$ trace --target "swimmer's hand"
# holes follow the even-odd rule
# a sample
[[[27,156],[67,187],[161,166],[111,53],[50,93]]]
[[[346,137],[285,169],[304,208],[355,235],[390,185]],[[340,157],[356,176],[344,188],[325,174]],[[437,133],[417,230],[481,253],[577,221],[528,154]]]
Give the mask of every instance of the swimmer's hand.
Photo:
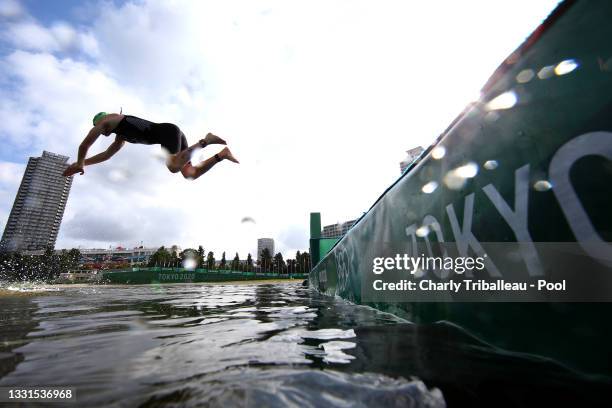
[[[69,166],[66,169],[63,173],[63,176],[68,177],[73,175],[79,172],[82,176],[84,173],[83,164],[81,164],[77,162],[76,162],[74,163],[73,163]]]

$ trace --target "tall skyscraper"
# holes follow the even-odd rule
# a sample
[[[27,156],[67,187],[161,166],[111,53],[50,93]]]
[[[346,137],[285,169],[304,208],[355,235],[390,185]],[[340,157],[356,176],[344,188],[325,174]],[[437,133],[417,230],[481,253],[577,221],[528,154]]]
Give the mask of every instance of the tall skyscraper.
[[[274,240],[271,238],[259,238],[257,242],[257,259],[260,259],[262,250],[266,247],[268,249],[271,256],[275,256],[274,247]]]
[[[12,251],[45,249],[49,247],[54,247],[72,182],[72,177],[63,177],[62,173],[67,166],[68,157],[44,151],[41,157],[30,157],[0,242],[0,249]]]

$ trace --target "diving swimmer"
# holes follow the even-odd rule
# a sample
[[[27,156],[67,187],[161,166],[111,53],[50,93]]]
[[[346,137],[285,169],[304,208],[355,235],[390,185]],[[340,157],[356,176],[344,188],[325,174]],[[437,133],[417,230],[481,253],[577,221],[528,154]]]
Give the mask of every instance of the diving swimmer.
[[[239,163],[227,146],[218,153],[195,166],[191,164],[191,152],[197,148],[203,148],[212,144],[226,145],[225,140],[211,133],[207,134],[205,138],[189,147],[185,136],[177,125],[170,123],[155,123],[135,116],[112,113],[100,112],[94,116],[92,128],[79,146],[77,161],[73,163],[62,174],[67,177],[77,173],[84,174],[84,167],[108,160],[124,146],[125,142],[137,144],[159,144],[169,153],[166,163],[167,168],[173,173],[181,172],[186,179],[196,179],[209,170],[220,161],[227,160]],[[105,151],[86,159],[88,150],[101,135],[108,136],[113,133],[117,134],[115,140]]]

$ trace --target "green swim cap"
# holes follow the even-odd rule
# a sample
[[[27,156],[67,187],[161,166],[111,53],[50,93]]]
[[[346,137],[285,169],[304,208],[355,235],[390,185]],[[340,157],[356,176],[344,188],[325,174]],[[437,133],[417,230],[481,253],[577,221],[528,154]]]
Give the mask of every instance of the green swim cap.
[[[98,112],[93,118],[93,125],[95,126],[104,116],[109,115],[105,112]]]

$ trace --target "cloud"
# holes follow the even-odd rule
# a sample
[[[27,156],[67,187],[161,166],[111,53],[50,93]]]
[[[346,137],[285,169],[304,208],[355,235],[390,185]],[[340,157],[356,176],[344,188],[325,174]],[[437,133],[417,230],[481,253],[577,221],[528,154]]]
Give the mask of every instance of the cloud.
[[[308,245],[309,235],[304,223],[301,225],[297,224],[295,225],[291,225],[280,231],[278,235],[278,241],[279,241],[277,250],[292,257],[297,250],[303,251]]]
[[[67,238],[90,241],[101,241],[120,242],[124,240],[133,239],[135,234],[133,220],[130,216],[127,222],[118,217],[114,214],[93,212],[89,213],[80,212],[74,215],[74,218],[65,224],[63,230]]]
[[[86,63],[67,58],[61,58],[48,53],[35,53],[18,49],[5,57],[2,78],[11,78],[15,91],[10,93],[10,98],[0,103],[0,112],[4,127],[1,132],[14,144],[22,148],[28,147],[33,151],[47,149],[62,154],[73,153],[76,144],[81,140],[89,129],[91,116],[102,107],[117,104],[117,99],[129,103],[137,99],[127,93],[111,78]],[[141,105],[136,101],[131,103],[136,106]]]
[[[50,31],[44,28],[38,24],[33,22],[23,22],[16,24],[11,24],[8,31],[5,34],[15,47],[31,50],[44,51],[55,51],[59,49],[57,41]]]
[[[25,165],[16,163],[8,162],[0,162],[0,185],[14,187],[18,186],[21,180],[22,174],[25,169]]]
[[[104,67],[112,76],[120,78],[141,93],[148,94],[147,89],[158,98],[175,97],[180,94],[198,92],[203,78],[201,71],[206,69],[204,51],[201,45],[202,35],[201,23],[195,21],[200,13],[197,3],[193,3],[186,7],[177,7],[171,3],[157,2],[146,2],[142,4],[128,3],[119,8],[109,7],[101,9],[101,15],[92,29],[94,34],[100,41],[100,51],[104,56],[102,63]],[[142,71],[146,66],[146,76]]]
[[[24,11],[19,2],[12,0],[0,0],[0,17],[8,19],[16,18],[23,15]]]
[[[183,218],[171,208],[148,208],[142,205],[120,206],[110,205],[103,200],[89,200],[89,206],[88,210],[80,209],[67,220],[62,227],[63,233],[67,239],[80,243],[86,242],[97,243],[101,242],[126,245],[139,243],[146,236],[149,244],[161,245],[166,242],[167,237],[178,237],[188,226],[187,219]],[[116,204],[118,200],[110,198],[111,203]]]
[[[7,222],[11,207],[14,201],[21,179],[23,172],[25,169],[25,165],[3,161],[0,161],[0,228],[3,229]]]
[[[82,52],[94,56],[98,54],[98,46],[94,37],[89,32],[77,32],[70,24],[63,22],[54,23],[51,27],[47,28],[32,20],[25,20],[9,24],[7,30],[3,32],[3,37],[17,49],[33,51],[48,52],[64,52],[73,51]]]

